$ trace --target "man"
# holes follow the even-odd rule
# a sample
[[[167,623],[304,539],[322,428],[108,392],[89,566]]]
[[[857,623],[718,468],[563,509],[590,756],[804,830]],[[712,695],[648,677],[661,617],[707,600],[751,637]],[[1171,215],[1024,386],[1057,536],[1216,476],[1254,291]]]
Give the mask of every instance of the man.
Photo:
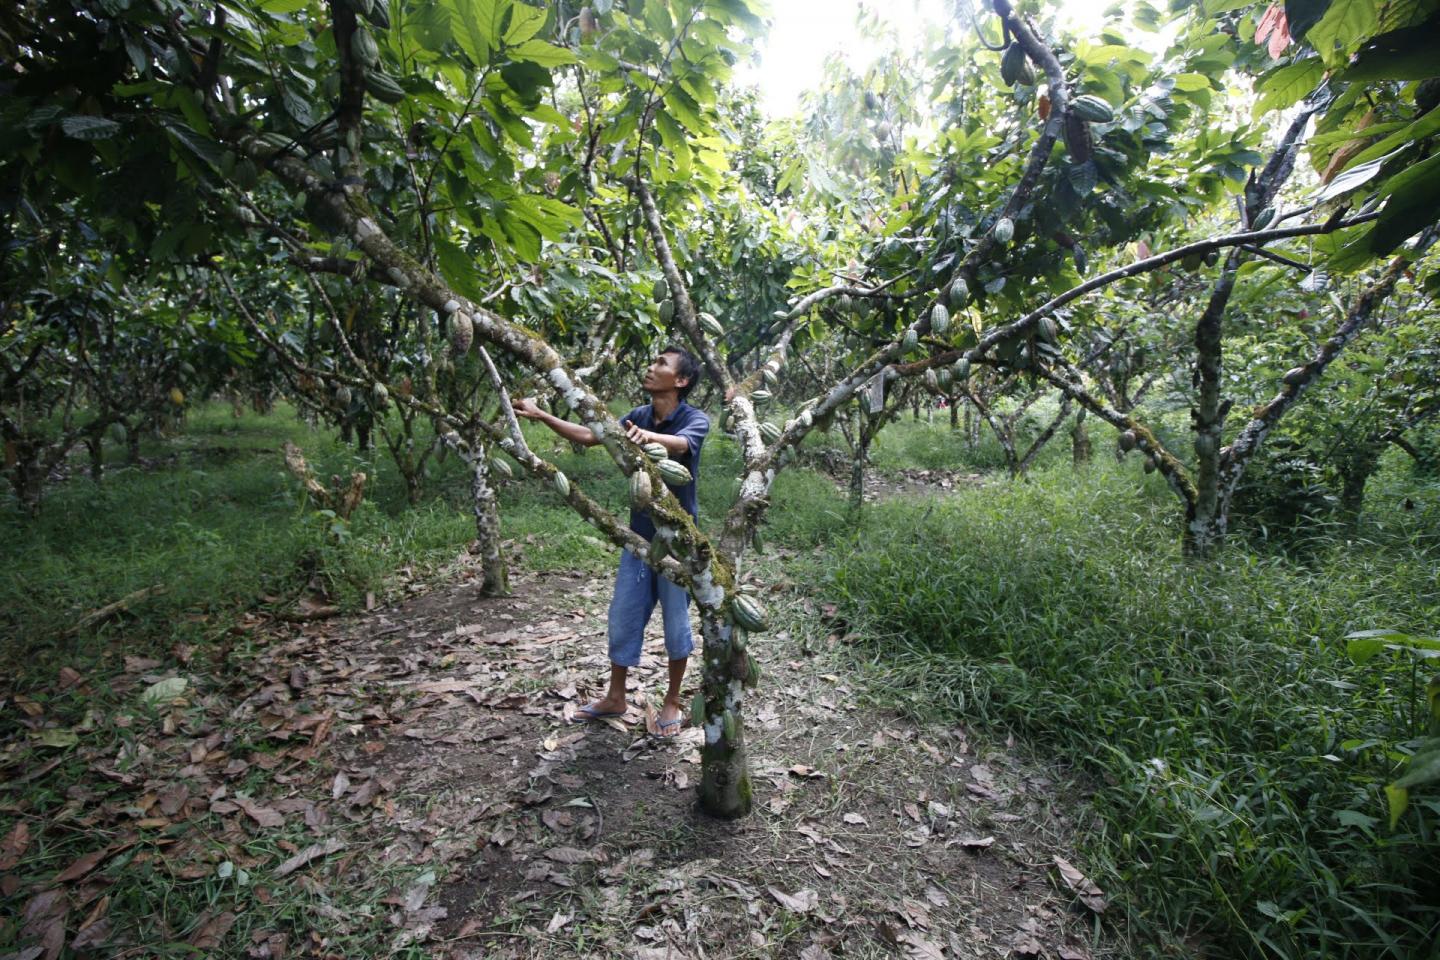
[[[661,605],[668,662],[668,688],[656,723],[661,736],[674,736],[681,729],[684,711],[679,700],[681,683],[694,645],[688,612],[689,596],[686,590],[662,577],[627,549],[622,556],[608,618],[608,644],[611,668],[608,692],[600,699],[577,710],[577,719],[592,720],[623,716],[626,711],[626,680],[629,668],[639,665],[643,632],[657,602]],[[665,447],[669,457],[687,467],[693,480],[684,486],[670,488],[692,517],[698,516],[697,492],[701,447],[710,427],[706,414],[684,402],[700,377],[700,366],[696,358],[682,347],[668,346],[657,355],[644,374],[642,385],[652,401],[631,411],[621,422],[631,440],[639,444],[658,443]],[[540,421],[564,438],[589,447],[599,442],[586,426],[560,419],[539,408],[533,399],[523,399],[516,406],[516,415]],[[648,513],[631,509],[630,528],[649,541],[655,534],[655,525]]]

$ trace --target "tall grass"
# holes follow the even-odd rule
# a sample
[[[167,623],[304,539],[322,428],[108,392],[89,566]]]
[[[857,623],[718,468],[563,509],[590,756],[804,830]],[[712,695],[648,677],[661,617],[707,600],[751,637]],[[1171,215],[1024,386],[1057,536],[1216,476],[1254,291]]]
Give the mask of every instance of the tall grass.
[[[1418,958],[1431,949],[1440,930],[1440,802],[1427,797],[1391,832],[1380,787],[1393,775],[1405,741],[1422,734],[1413,664],[1354,667],[1345,659],[1342,639],[1348,631],[1384,626],[1432,633],[1440,622],[1434,539],[1408,537],[1391,519],[1297,561],[1232,549],[1216,562],[1198,565],[1177,555],[1176,505],[1159,486],[1101,464],[1079,476],[1063,466],[1039,473],[1032,482],[967,491],[936,505],[899,501],[875,507],[854,539],[832,550],[830,589],[866,631],[877,683],[910,706],[1017,728],[1039,747],[1088,769],[1098,782],[1094,803],[1104,827],[1091,846],[1092,866],[1127,906],[1131,922],[1150,935],[1176,934],[1179,949],[1217,956]]]

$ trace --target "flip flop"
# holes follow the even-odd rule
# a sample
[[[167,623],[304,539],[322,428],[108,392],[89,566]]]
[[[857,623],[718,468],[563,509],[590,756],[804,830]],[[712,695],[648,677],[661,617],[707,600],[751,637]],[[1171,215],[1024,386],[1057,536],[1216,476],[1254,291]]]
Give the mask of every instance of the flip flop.
[[[571,723],[593,722],[611,718],[620,718],[625,716],[626,711],[597,711],[587,704],[577,709]]]
[[[657,718],[656,727],[656,735],[662,738],[672,738],[678,734],[684,720],[683,716],[670,721],[662,721]],[[676,729],[672,732],[668,733],[665,731],[672,727]]]

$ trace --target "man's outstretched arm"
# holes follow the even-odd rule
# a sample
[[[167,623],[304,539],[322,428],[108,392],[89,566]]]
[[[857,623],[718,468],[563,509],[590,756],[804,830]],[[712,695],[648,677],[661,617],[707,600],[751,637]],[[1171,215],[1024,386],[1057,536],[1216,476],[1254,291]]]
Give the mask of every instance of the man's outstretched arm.
[[[524,398],[513,404],[517,417],[540,421],[562,437],[575,443],[585,446],[593,446],[599,442],[586,426],[559,418],[540,408],[533,398]]]

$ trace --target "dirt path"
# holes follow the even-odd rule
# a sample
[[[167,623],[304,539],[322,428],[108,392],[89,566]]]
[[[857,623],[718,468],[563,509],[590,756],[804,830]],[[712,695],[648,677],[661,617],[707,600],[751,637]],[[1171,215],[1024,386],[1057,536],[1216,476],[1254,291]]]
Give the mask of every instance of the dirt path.
[[[307,711],[340,717],[330,757],[332,805],[380,812],[366,824],[383,858],[435,866],[391,899],[398,945],[423,943],[429,956],[469,957],[869,957],[1103,956],[1113,951],[1090,940],[1091,917],[1060,884],[1054,857],[1071,859],[1056,774],[977,747],[962,728],[919,728],[861,706],[815,600],[788,586],[769,598],[782,627],[760,647],[766,674],[747,708],[758,809],[742,823],[719,823],[696,813],[693,787],[699,776],[698,731],[688,730],[674,743],[647,739],[639,707],[622,723],[575,725],[566,722],[605,676],[604,615],[610,592],[609,578],[521,575],[514,598],[475,602],[470,585],[432,592],[351,622],[312,627],[264,652],[270,680],[242,709],[304,699]],[[632,700],[658,700],[663,643],[652,627]]]
[[[1059,776],[956,728],[920,727],[866,705],[829,606],[787,576],[783,551],[760,562],[775,631],[752,642],[765,672],[746,712],[757,809],[740,823],[715,822],[695,811],[699,733],[661,742],[647,737],[640,706],[622,722],[576,725],[567,722],[607,676],[604,631],[610,576],[516,574],[514,598],[476,601],[477,572],[466,554],[436,588],[411,585],[407,602],[349,618],[289,624],[252,617],[218,645],[208,665],[177,646],[174,663],[129,656],[118,674],[97,679],[63,671],[51,701],[16,693],[22,722],[0,750],[0,810],[10,818],[0,845],[0,949],[16,960],[58,960],[64,951],[114,957],[154,956],[157,943],[232,958],[396,956],[478,958],[987,957],[1093,958],[1118,954],[1115,944],[1092,936],[1099,896],[1076,896],[1066,813],[1079,805]],[[656,617],[631,699],[659,703],[663,647]],[[74,727],[56,725],[65,702],[86,714]]]

